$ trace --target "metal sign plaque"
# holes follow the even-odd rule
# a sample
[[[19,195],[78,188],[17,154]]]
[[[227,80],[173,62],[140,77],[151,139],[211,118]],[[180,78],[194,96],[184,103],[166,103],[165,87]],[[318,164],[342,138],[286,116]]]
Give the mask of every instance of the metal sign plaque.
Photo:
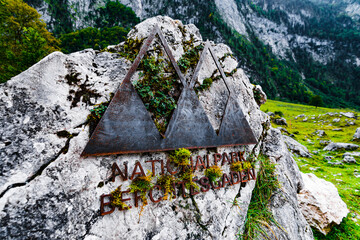
[[[162,151],[172,150],[180,148],[202,148],[239,145],[256,144],[256,140],[248,123],[238,103],[234,92],[231,87],[208,41],[206,43],[197,66],[190,82],[187,83],[177,64],[167,43],[158,26],[156,25],[153,31],[143,44],[134,62],[121,85],[117,90],[111,102],[92,135],[81,156],[92,156],[131,153]],[[175,109],[165,133],[164,137],[161,136],[142,100],[131,83],[131,79],[156,35],[158,35],[162,45],[183,86],[181,94],[179,98],[177,108]],[[218,133],[214,130],[195,92],[194,87],[199,72],[204,60],[204,55],[209,51],[230,94],[226,106],[224,115],[222,119],[220,129]]]

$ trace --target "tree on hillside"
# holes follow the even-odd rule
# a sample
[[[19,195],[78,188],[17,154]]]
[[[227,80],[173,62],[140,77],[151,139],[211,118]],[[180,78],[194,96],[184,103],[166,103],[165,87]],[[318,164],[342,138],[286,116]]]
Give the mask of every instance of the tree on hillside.
[[[122,4],[117,0],[112,2],[108,0],[105,5],[96,9],[93,13],[89,13],[88,18],[93,20],[95,27],[90,27],[72,32],[63,32],[60,37],[61,43],[61,50],[65,53],[69,53],[85,49],[86,48],[92,48],[98,50],[103,49],[109,45],[117,44],[125,40],[127,34],[133,26],[140,22],[140,20],[136,15],[132,9]]]
[[[32,65],[48,54],[58,49],[59,42],[46,30],[44,21],[40,20],[40,16],[35,9],[26,4],[21,0],[0,0],[0,83],[7,81],[7,80],[25,70]]]
[[[61,50],[65,53],[69,53],[81,50],[88,48],[92,48],[96,50],[103,49],[109,45],[117,44],[125,40],[127,34],[130,30],[118,26],[109,28],[105,27],[100,29],[90,27],[66,34],[62,34],[60,38],[61,42]]]
[[[309,104],[317,107],[323,106],[323,101],[321,97],[322,96],[317,95],[313,95],[315,96],[312,96],[310,101]]]

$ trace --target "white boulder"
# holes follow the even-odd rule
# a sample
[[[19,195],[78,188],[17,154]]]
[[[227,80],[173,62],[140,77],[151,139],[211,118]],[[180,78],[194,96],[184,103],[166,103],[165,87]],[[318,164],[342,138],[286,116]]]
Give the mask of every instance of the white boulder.
[[[323,149],[325,151],[329,151],[346,150],[354,150],[360,147],[359,146],[359,145],[348,143],[336,143],[332,142]]]
[[[331,229],[335,225],[339,225],[344,217],[346,217],[349,211],[346,205],[340,197],[336,188],[333,184],[317,177],[314,174],[310,173],[307,174],[301,173],[304,182],[304,186],[298,195],[299,204],[303,214],[310,225],[326,235]]]
[[[355,133],[353,137],[353,140],[360,140],[360,128],[357,128]]]
[[[340,114],[348,118],[356,118],[355,114],[351,112],[340,112]]]

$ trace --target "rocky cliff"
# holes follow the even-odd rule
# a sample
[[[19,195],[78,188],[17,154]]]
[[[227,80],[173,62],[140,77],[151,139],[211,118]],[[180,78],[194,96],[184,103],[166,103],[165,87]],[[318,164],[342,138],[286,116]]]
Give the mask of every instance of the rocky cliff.
[[[243,232],[245,220],[255,181],[251,180],[245,184],[231,185],[187,198],[178,197],[169,201],[148,204],[142,211],[131,203],[132,209],[124,211],[117,211],[105,216],[100,216],[100,195],[112,193],[120,184],[124,190],[130,184],[117,176],[114,182],[109,180],[114,162],[122,168],[123,164],[128,164],[129,170],[135,172],[131,167],[141,161],[145,172],[152,169],[151,164],[143,164],[147,161],[167,158],[168,154],[163,152],[80,158],[80,156],[89,138],[89,126],[87,116],[96,105],[109,100],[110,96],[121,83],[132,64],[118,51],[124,51],[124,43],[101,52],[90,49],[66,55],[56,51],[27,70],[0,86],[0,107],[2,115],[0,119],[0,154],[1,158],[0,193],[0,238],[5,239],[191,239],[234,239]],[[276,170],[281,186],[271,199],[270,206],[275,219],[281,227],[271,226],[272,230],[267,229],[270,236],[274,231],[279,239],[313,239],[312,232],[299,209],[296,195],[302,188],[302,179],[298,168],[287,148],[280,131],[270,128],[269,117],[261,111],[254,97],[253,86],[242,69],[235,71],[237,64],[228,45],[211,43],[216,56],[221,62],[226,72],[234,72],[228,77],[237,95],[237,100],[258,141],[256,145],[209,149],[193,150],[193,156],[244,151],[247,158],[251,153],[256,155],[263,154],[276,164]],[[135,27],[128,35],[128,39],[141,39],[148,36],[154,25],[158,24],[177,61],[183,56],[186,42],[193,41],[195,45],[204,44],[197,28],[193,25],[184,25],[179,21],[164,17],[157,17],[146,20]],[[212,109],[219,110],[215,100],[221,98],[224,85],[216,81],[211,87],[200,94],[200,101],[212,123],[216,124],[216,115]],[[204,79],[215,67],[213,62],[207,60],[199,75]],[[225,164],[222,168],[225,172],[229,172],[229,166]],[[155,171],[159,173],[161,169],[157,165]],[[200,170],[196,175],[201,176]]]

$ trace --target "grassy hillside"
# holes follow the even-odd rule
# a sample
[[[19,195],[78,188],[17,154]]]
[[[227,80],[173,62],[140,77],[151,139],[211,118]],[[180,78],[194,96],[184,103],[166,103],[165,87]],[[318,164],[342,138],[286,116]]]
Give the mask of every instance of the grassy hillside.
[[[324,179],[334,184],[337,188],[341,197],[347,205],[350,211],[347,217],[340,225],[335,227],[326,237],[320,233],[315,232],[315,239],[360,239],[360,157],[355,157],[357,164],[330,165],[324,156],[332,156],[331,162],[341,162],[344,153],[353,151],[335,151],[333,152],[323,151],[324,145],[319,144],[321,140],[336,142],[356,143],[360,146],[360,142],[353,142],[352,139],[356,129],[360,127],[360,112],[358,112],[347,109],[316,108],[311,106],[268,100],[269,101],[260,108],[266,112],[276,112],[283,116],[287,121],[288,126],[282,126],[272,123],[272,127],[283,127],[299,142],[308,148],[312,155],[311,159],[298,156],[294,156],[298,164],[301,171],[305,173],[313,173],[320,178]],[[340,115],[340,112],[353,112],[359,119],[349,118]],[[324,130],[327,135],[320,137],[313,133],[317,130]],[[339,123],[332,120],[340,118]],[[359,148],[353,152],[360,152]],[[303,118],[298,116],[304,114]],[[307,117],[307,121],[303,120]]]

